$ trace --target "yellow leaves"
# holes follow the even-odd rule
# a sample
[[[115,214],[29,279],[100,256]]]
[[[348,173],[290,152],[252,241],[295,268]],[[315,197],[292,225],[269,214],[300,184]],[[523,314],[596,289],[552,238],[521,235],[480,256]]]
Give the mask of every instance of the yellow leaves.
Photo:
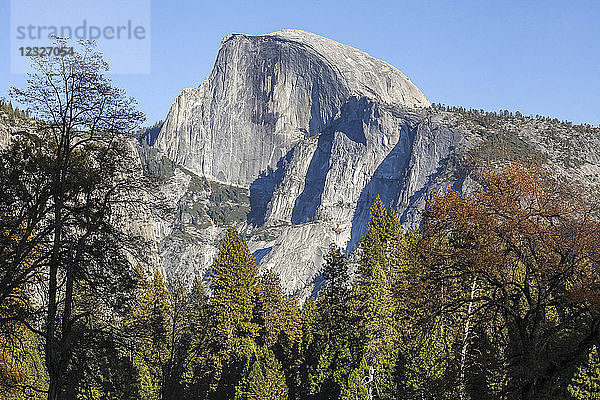
[[[11,393],[16,398],[22,398],[23,393],[27,393],[26,398],[36,399],[40,397],[38,392],[26,389],[26,392],[22,392],[25,388],[30,387],[40,390],[46,390],[48,378],[44,366],[37,339],[26,327],[19,323],[13,323],[10,329],[12,330],[8,336],[6,330],[0,334],[0,398],[5,398],[12,399]]]
[[[291,344],[292,343],[297,343],[301,340],[302,334],[302,318],[298,303],[296,298],[285,299],[280,309],[280,312],[277,318],[280,326],[280,331],[285,333]]]
[[[450,189],[446,195],[435,196],[425,212],[424,223],[424,237],[420,244],[420,252],[426,265],[427,281],[433,288],[441,309],[451,310],[454,317],[463,305],[473,301],[479,318],[492,325],[498,323],[518,328],[523,352],[540,353],[542,358],[547,356],[546,342],[563,340],[565,336],[572,335],[572,326],[596,319],[600,314],[600,273],[598,269],[600,258],[600,225],[596,211],[583,192],[577,193],[546,177],[538,170],[513,164],[502,169],[486,171],[482,176],[482,187],[467,196]],[[477,279],[478,286],[477,295],[471,300],[466,289],[473,279]],[[540,327],[553,327],[546,330]]]
[[[26,378],[26,374],[22,367],[14,357],[12,348],[15,344],[6,343],[4,340],[0,340],[0,383],[8,387],[22,383]]]

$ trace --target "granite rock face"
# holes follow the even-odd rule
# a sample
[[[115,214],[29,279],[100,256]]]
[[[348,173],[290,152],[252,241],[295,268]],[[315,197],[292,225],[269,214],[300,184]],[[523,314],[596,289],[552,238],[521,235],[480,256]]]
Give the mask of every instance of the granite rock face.
[[[177,210],[174,221],[156,221],[157,233],[167,275],[189,281],[197,272],[205,276],[224,226],[210,217],[210,190],[201,193],[189,189],[189,179],[202,179],[249,192],[248,214],[235,221],[264,268],[272,268],[280,272],[287,291],[303,296],[309,293],[322,262],[322,254],[331,241],[349,248],[359,239],[371,203],[378,194],[394,207],[400,203],[400,189],[407,175],[416,180],[418,173],[410,162],[414,137],[422,136],[417,115],[404,116],[403,110],[418,111],[431,106],[424,95],[397,69],[358,50],[308,32],[286,30],[259,36],[232,34],[223,39],[212,73],[199,88],[183,90],[174,102],[158,135],[151,140],[152,147],[175,164],[175,173],[165,185],[166,190],[176,194],[172,202]],[[193,223],[189,209],[203,210],[202,222]],[[434,150],[436,157],[445,157],[448,147],[446,141]]]
[[[566,175],[596,179],[600,171],[598,165],[600,144],[597,133],[576,135],[568,125],[558,140],[546,140],[548,129],[555,131],[556,126],[545,122],[506,118],[494,123],[479,121],[477,115],[433,109],[423,94],[397,69],[358,50],[304,31],[286,30],[259,36],[233,34],[224,38],[211,74],[198,89],[184,89],[174,102],[158,134],[153,133],[144,148],[142,159],[147,168],[159,170],[164,180],[163,190],[170,198],[175,211],[169,218],[156,218],[154,224],[163,265],[169,279],[182,279],[189,284],[197,273],[209,280],[211,263],[226,226],[235,225],[247,241],[261,268],[277,271],[287,292],[305,299],[319,288],[322,257],[331,242],[349,251],[357,245],[366,228],[370,207],[377,196],[396,210],[404,226],[418,225],[420,212],[433,193],[441,193],[449,187],[469,191],[473,184],[461,163],[462,157],[487,146],[493,150],[504,139],[513,153],[539,153]],[[568,166],[562,161],[565,140],[587,150],[577,157],[581,164]]]
[[[211,74],[199,88],[183,90],[173,104],[155,144],[172,160],[199,175],[226,183],[249,187],[259,174],[269,167],[275,168],[279,160],[299,141],[323,132],[352,96],[371,98],[379,103],[412,107],[426,107],[430,104],[420,91],[398,70],[355,49],[307,32],[291,30],[285,30],[266,35],[256,36],[233,34],[224,38]]]

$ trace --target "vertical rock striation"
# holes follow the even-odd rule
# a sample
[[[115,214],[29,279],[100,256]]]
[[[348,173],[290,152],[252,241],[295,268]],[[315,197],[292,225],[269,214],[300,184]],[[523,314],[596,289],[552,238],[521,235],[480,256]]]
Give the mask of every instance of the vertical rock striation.
[[[156,221],[155,227],[167,276],[184,277],[189,283],[195,273],[209,279],[209,267],[219,239],[227,225],[235,224],[245,237],[262,268],[278,271],[288,292],[303,297],[310,295],[318,286],[322,256],[332,241],[349,251],[356,246],[365,230],[371,205],[377,196],[396,210],[405,226],[418,224],[420,211],[433,193],[442,192],[450,186],[463,190],[468,180],[457,159],[483,143],[494,143],[488,139],[506,141],[511,149],[525,153],[533,151],[557,160],[565,154],[552,150],[554,141],[547,141],[543,123],[506,120],[502,123],[470,120],[468,115],[434,110],[421,92],[397,69],[358,50],[310,33],[296,30],[285,30],[258,36],[232,34],[224,38],[211,74],[198,89],[184,89],[174,102],[151,148],[154,166],[172,164],[174,169],[165,179],[164,191],[171,193],[176,212],[172,219]],[[586,176],[598,176],[600,169],[595,163],[600,143],[583,134],[578,136],[596,156],[576,155]]]
[[[285,30],[266,35],[256,36],[233,34],[224,38],[211,74],[198,89],[184,89],[173,104],[155,144],[172,160],[199,175],[226,183],[249,187],[259,174],[269,168],[276,168],[278,162],[299,141],[323,132],[328,124],[333,121],[349,98],[366,96],[380,103],[413,107],[426,107],[430,104],[420,91],[398,70],[355,49],[307,32],[292,30]]]
[[[224,38],[211,74],[198,89],[184,89],[174,102],[153,146],[182,169],[187,174],[249,190],[249,213],[238,227],[245,233],[262,266],[279,271],[289,292],[304,296],[310,293],[321,264],[323,250],[333,241],[350,250],[363,233],[371,203],[378,194],[390,205],[399,209],[409,224],[415,217],[408,208],[421,206],[428,191],[426,186],[460,138],[449,131],[437,136],[422,120],[430,104],[423,94],[397,69],[358,50],[308,32],[285,30],[258,36],[232,34]],[[161,247],[166,269],[174,271],[192,270],[205,276],[209,262],[205,253],[214,253],[214,239],[223,228],[212,218],[210,226],[186,223],[190,218],[180,206],[170,231],[160,222]],[[194,197],[185,191],[173,202],[180,205],[184,198]],[[202,206],[210,209],[209,199]]]

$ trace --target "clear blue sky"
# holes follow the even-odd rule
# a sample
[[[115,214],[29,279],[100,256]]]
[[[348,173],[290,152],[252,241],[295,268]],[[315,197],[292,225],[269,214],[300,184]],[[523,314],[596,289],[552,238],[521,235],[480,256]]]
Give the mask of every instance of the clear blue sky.
[[[507,109],[528,114],[541,114],[574,121],[600,125],[600,1],[375,1],[235,1],[169,1],[151,0],[151,74],[113,75],[114,81],[139,100],[141,109],[147,113],[149,123],[164,118],[172,101],[183,87],[198,87],[210,72],[222,37],[231,32],[262,34],[285,28],[305,29],[360,49],[397,67],[417,85],[430,101],[489,110]],[[3,17],[0,40],[4,56],[0,58],[0,96],[5,96],[9,85],[22,85],[23,76],[9,73],[9,0],[0,0],[0,13]]]

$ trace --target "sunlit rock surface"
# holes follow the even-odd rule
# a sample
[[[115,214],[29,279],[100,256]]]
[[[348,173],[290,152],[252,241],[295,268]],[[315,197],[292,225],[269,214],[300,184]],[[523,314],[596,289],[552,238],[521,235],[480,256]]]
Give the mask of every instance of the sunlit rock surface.
[[[463,165],[464,158],[477,151],[492,154],[506,147],[505,160],[513,156],[536,155],[565,175],[594,182],[598,175],[600,135],[545,121],[505,118],[494,122],[478,120],[477,115],[433,110],[424,95],[399,70],[358,50],[304,31],[288,30],[257,36],[233,34],[224,38],[211,74],[198,89],[184,89],[174,102],[163,125],[144,138],[142,159],[147,167],[164,178],[163,190],[176,211],[169,218],[156,218],[154,223],[160,255],[169,280],[180,279],[189,284],[198,273],[208,282],[211,264],[226,226],[235,225],[247,241],[262,269],[278,271],[288,293],[304,298],[319,289],[322,257],[331,242],[349,251],[356,247],[366,228],[370,207],[377,196],[396,210],[405,227],[419,224],[420,212],[433,193],[442,193],[449,187],[467,191],[474,186]],[[564,147],[567,142],[582,150],[565,161]]]

